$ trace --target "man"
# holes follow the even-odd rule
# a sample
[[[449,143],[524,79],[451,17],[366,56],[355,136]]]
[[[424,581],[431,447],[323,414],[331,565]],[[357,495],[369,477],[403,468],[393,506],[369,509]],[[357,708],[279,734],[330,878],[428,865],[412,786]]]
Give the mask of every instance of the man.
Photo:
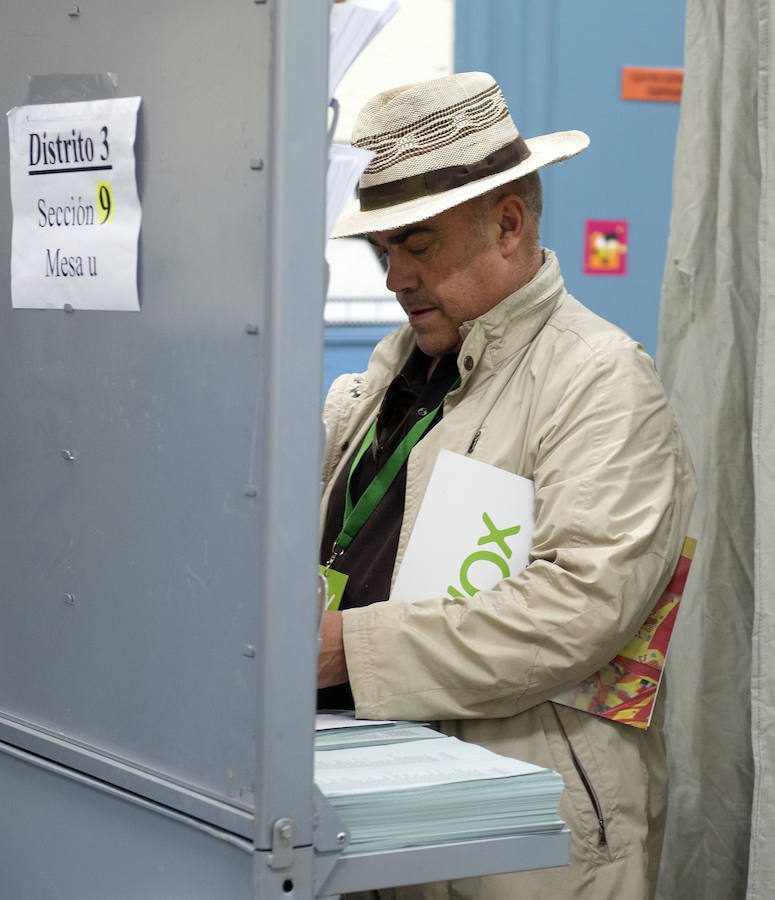
[[[387,282],[408,315],[408,323],[379,343],[363,376],[342,376],[331,388],[324,413],[329,435],[324,471],[322,561],[349,575],[341,611],[325,613],[319,669],[321,705],[340,706],[349,700],[360,717],[438,721],[442,730],[499,752],[556,769],[566,780],[560,813],[572,830],[571,866],[395,890],[396,898],[571,898],[640,900],[653,894],[662,836],[666,776],[659,724],[646,732],[550,702],[610,661],[644,622],[675,569],[695,495],[692,466],[649,356],[624,334],[587,310],[565,291],[556,256],[538,242],[541,199],[538,169],[576,154],[589,144],[585,134],[570,131],[523,141],[491,76],[471,72],[381,93],[361,110],[352,141],[376,152],[361,180],[359,208],[343,214],[336,236],[365,232],[389,264]],[[535,491],[532,544],[528,568],[471,597],[429,597],[413,604],[386,602],[438,453],[442,447],[532,479]],[[372,486],[400,450],[410,455],[375,499]],[[367,499],[358,517],[349,513],[362,496]]]

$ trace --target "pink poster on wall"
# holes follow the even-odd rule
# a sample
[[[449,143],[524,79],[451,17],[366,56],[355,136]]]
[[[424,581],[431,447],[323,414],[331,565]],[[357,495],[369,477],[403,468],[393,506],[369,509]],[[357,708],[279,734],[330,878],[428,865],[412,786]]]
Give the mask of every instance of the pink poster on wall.
[[[587,220],[585,224],[584,249],[584,274],[593,275],[601,274],[618,275],[625,275],[627,270],[628,238],[628,222],[624,220]]]

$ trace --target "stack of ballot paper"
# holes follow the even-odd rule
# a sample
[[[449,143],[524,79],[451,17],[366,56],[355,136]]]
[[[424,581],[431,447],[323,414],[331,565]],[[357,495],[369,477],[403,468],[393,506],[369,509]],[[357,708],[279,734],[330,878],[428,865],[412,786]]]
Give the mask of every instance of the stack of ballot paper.
[[[440,734],[418,723],[394,721],[354,720],[354,713],[346,712],[338,715],[319,713],[316,718],[316,729],[315,750],[344,749],[357,746],[374,746],[436,737]]]
[[[478,746],[447,737],[424,726],[407,723],[390,723],[316,731],[315,781],[350,831],[349,854],[520,834],[558,831],[564,826],[557,813],[563,783],[560,775],[554,771],[499,755]]]

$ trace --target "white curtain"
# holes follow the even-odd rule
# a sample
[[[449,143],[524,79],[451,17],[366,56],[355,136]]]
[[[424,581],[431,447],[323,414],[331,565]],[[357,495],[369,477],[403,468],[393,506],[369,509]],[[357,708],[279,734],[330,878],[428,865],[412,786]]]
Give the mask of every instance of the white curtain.
[[[672,217],[662,298],[658,366],[690,446],[698,476],[698,498],[691,529],[699,542],[668,659],[666,727],[670,765],[670,807],[658,896],[662,900],[773,900],[775,896],[775,476],[775,84],[770,92],[770,73],[775,55],[771,0],[687,0],[685,75],[675,166]]]

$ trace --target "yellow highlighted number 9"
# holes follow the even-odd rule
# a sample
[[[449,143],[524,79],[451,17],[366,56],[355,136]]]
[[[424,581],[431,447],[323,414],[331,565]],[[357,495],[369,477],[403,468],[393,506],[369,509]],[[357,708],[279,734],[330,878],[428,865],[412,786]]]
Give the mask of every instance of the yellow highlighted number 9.
[[[96,195],[97,203],[100,215],[99,224],[107,224],[113,221],[114,217],[114,203],[113,190],[109,181],[99,181],[96,186]]]

